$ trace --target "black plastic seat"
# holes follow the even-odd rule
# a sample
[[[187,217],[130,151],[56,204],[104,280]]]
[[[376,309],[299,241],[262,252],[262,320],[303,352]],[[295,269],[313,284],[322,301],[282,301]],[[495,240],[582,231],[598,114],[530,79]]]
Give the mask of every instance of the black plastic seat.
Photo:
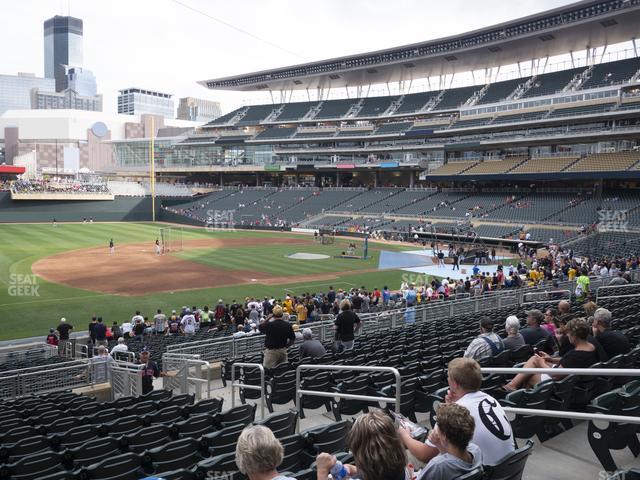
[[[0,464],[14,462],[23,457],[50,449],[50,442],[48,438],[44,436],[36,436],[24,438],[13,444],[5,444],[0,447]]]
[[[234,452],[238,438],[246,426],[242,424],[232,425],[221,430],[203,435],[200,439],[202,446],[202,448],[208,450],[211,456],[215,456]]]
[[[244,480],[246,477],[238,471],[238,468],[235,459],[235,453],[229,453],[204,460],[198,463],[195,469],[198,478],[219,478],[222,474],[226,474],[225,477],[229,480]]]
[[[173,437],[179,436],[181,438],[187,437],[192,438],[200,438],[201,436],[219,429],[219,425],[216,420],[216,416],[210,415],[195,415],[183,421],[174,423],[171,427]]]
[[[483,480],[484,476],[484,470],[481,468],[477,468],[463,475],[455,477],[451,480]]]
[[[132,452],[137,453],[142,453],[146,450],[158,447],[170,441],[171,441],[171,428],[166,425],[154,425],[140,429],[133,433],[122,437],[121,442],[122,447],[127,449]]]
[[[538,409],[545,410],[553,392],[553,381],[545,381],[537,385],[532,389],[523,389],[509,393],[501,403],[505,406],[530,409]],[[518,415],[511,421],[514,437],[527,439],[539,434],[539,438],[545,438],[545,435],[540,433],[543,432],[544,418],[536,415]]]
[[[533,354],[533,346],[526,344],[516,349],[511,351],[510,356],[510,361],[511,365],[519,363],[526,362]]]
[[[527,460],[533,449],[533,442],[529,439],[524,446],[508,454],[504,457],[494,466],[484,466],[486,480],[521,480]]]
[[[61,434],[55,434],[49,437],[51,443],[54,448],[67,448],[71,449],[81,445],[86,442],[94,439],[98,437],[100,433],[98,427],[91,425],[84,425],[77,427],[75,427]]]
[[[29,480],[63,471],[61,462],[62,454],[51,451],[47,451],[26,456],[10,464],[0,466],[0,479],[23,480]]]
[[[270,413],[274,413],[273,404],[277,404],[280,405],[295,401],[296,373],[294,369],[268,379],[265,383],[265,399],[267,407]]]
[[[609,450],[618,450],[629,448],[636,458],[640,453],[640,442],[638,438],[638,426],[634,424],[597,421],[590,420],[588,427],[588,437],[590,446],[603,467],[607,471],[616,471],[617,467]],[[589,412],[636,417],[640,417],[640,388],[632,392],[614,391],[601,395],[593,400],[589,408]]]
[[[175,395],[171,397],[161,400],[157,402],[157,409],[163,409],[170,406],[178,406],[183,407],[193,405],[195,394],[182,394],[180,395]]]
[[[151,400],[146,400],[140,402],[136,404],[134,410],[136,415],[144,416],[144,415],[153,413],[158,410],[158,405],[155,401]]]
[[[75,417],[64,417],[58,419],[54,422],[48,425],[43,426],[48,434],[63,433],[71,429],[85,424],[81,418]]]
[[[185,408],[178,406],[169,406],[162,409],[148,414],[145,419],[145,424],[160,424],[158,423],[170,424],[176,422],[181,421],[185,419]]]
[[[220,412],[222,408],[224,400],[223,398],[212,398],[210,399],[202,400],[195,404],[187,407],[189,415],[210,414],[215,414]]]
[[[413,378],[411,379],[403,380],[401,383],[400,396],[400,413],[414,422],[418,422],[415,413],[415,401],[418,378]],[[395,384],[384,388],[380,392],[380,394],[385,397],[394,398],[396,394]],[[395,404],[392,403],[387,404],[389,409],[395,411]]]
[[[254,422],[254,425],[263,425],[271,430],[276,438],[286,437],[294,434],[296,428],[298,417],[298,412],[294,410],[273,414],[261,420]]]
[[[245,404],[235,407],[220,413],[215,416],[216,420],[220,428],[225,428],[229,426],[240,424],[245,425],[245,426],[254,421],[256,409],[256,405]]]
[[[146,395],[139,396],[140,401],[154,401],[158,402],[172,397],[172,392],[168,390],[158,389],[160,390],[154,390],[150,392]]]
[[[337,422],[341,422],[343,414],[352,415],[362,412],[365,413],[369,411],[369,406],[373,405],[373,402],[362,400],[356,400],[341,398],[336,399],[330,399],[333,413]],[[352,395],[361,395],[366,396],[372,393],[369,377],[366,375],[361,375],[351,380],[345,381],[333,388],[335,392]]]
[[[191,438],[184,438],[168,443],[163,446],[149,450],[143,455],[143,464],[144,468],[148,473],[166,471],[170,469],[178,469],[189,468],[205,458],[200,451],[201,445],[199,441]]]
[[[351,428],[352,423],[346,420],[334,423],[325,427],[316,428],[305,431],[301,434],[306,438],[309,449],[312,454],[316,454],[323,452],[334,454],[340,452],[346,451],[346,437]]]
[[[325,392],[330,391],[333,386],[329,372],[323,372],[312,376],[307,376],[301,379],[301,389],[305,390]],[[309,395],[302,395],[299,399],[299,404],[298,406],[301,420],[305,418],[304,411],[306,409],[316,409],[324,406],[327,412],[331,412],[331,403],[329,398]]]
[[[136,415],[128,415],[130,416],[123,417],[111,422],[103,424],[99,427],[101,432],[105,435],[117,436],[131,433],[145,426],[144,418]]]
[[[183,469],[175,470],[168,472],[161,472],[157,474],[157,478],[161,478],[164,480],[197,480],[195,472],[191,470]]]
[[[89,423],[97,425],[105,423],[109,423],[116,420],[122,416],[122,411],[118,410],[114,408],[100,409],[96,414],[89,415],[82,418],[85,423]]]
[[[83,480],[138,480],[144,473],[141,468],[142,464],[142,456],[131,452],[107,458],[90,466],[80,469],[79,478]]]
[[[284,449],[283,463],[279,467],[280,470],[292,471],[296,471],[307,468],[314,461],[315,456],[307,452],[308,445],[307,438],[299,434],[295,434],[279,439]]]
[[[64,451],[62,461],[67,469],[77,468],[81,466],[88,466],[101,461],[107,458],[121,453],[120,448],[120,441],[112,437],[104,437],[88,441],[72,449],[68,449]]]
[[[4,432],[4,433],[0,438],[0,444],[13,444],[23,439],[32,437],[39,436],[41,432],[41,430],[29,425],[15,428]]]

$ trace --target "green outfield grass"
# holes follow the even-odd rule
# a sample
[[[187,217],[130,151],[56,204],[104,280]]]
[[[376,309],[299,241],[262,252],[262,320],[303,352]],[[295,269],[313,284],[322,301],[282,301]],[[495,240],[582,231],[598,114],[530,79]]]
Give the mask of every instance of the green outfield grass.
[[[64,317],[79,330],[85,330],[92,315],[101,315],[107,323],[129,319],[137,308],[150,317],[158,307],[165,310],[177,309],[183,305],[213,306],[220,297],[226,302],[250,296],[274,295],[278,299],[289,293],[326,291],[330,284],[337,288],[350,288],[355,286],[399,288],[403,272],[394,270],[357,273],[357,270],[373,269],[377,267],[379,246],[371,243],[369,260],[337,259],[333,257],[346,249],[347,241],[339,241],[332,245],[274,245],[233,247],[216,250],[200,249],[185,251],[177,254],[184,259],[228,270],[257,270],[284,277],[320,273],[337,272],[338,279],[278,285],[265,285],[253,283],[247,285],[154,294],[134,297],[103,294],[48,282],[31,276],[31,265],[40,258],[70,250],[104,245],[105,249],[111,237],[117,245],[136,242],[155,242],[161,224],[128,223],[62,224],[55,227],[49,224],[0,224],[0,340],[42,335],[46,336],[48,328],[56,326],[60,318]],[[184,227],[184,239],[207,238],[213,236],[224,238],[300,236],[286,233],[245,231],[208,232],[201,229]],[[300,252],[330,254],[330,259],[315,261],[289,259],[287,255]],[[402,250],[408,247],[384,245],[384,249]],[[361,254],[362,239],[356,241]]]

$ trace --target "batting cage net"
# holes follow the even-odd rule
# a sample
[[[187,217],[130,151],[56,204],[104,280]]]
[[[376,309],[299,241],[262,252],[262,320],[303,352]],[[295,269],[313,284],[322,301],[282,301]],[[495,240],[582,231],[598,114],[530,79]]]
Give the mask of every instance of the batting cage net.
[[[181,251],[183,250],[183,227],[164,227],[159,230],[161,247],[163,255],[165,253]]]

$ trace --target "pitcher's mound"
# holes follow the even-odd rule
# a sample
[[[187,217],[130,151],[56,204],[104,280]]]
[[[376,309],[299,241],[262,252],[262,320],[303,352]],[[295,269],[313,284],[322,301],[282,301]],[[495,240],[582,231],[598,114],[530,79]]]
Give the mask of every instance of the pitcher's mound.
[[[330,258],[330,256],[322,254],[304,253],[297,253],[289,255],[288,254],[288,258],[294,259],[309,260],[318,260]]]

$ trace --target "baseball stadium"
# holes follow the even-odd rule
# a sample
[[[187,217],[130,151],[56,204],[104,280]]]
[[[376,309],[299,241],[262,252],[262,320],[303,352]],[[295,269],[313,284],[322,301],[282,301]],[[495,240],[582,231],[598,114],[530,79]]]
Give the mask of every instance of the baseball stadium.
[[[109,115],[96,110],[10,109],[0,115],[0,427],[0,479],[315,479],[543,479],[640,479],[640,58],[638,51],[640,0],[584,0],[506,22],[419,43],[259,71],[193,81],[215,92],[239,92],[248,99],[242,106],[203,122],[175,120],[152,113]],[[56,28],[83,29],[81,20],[55,16]],[[145,91],[121,90],[122,104]]]

